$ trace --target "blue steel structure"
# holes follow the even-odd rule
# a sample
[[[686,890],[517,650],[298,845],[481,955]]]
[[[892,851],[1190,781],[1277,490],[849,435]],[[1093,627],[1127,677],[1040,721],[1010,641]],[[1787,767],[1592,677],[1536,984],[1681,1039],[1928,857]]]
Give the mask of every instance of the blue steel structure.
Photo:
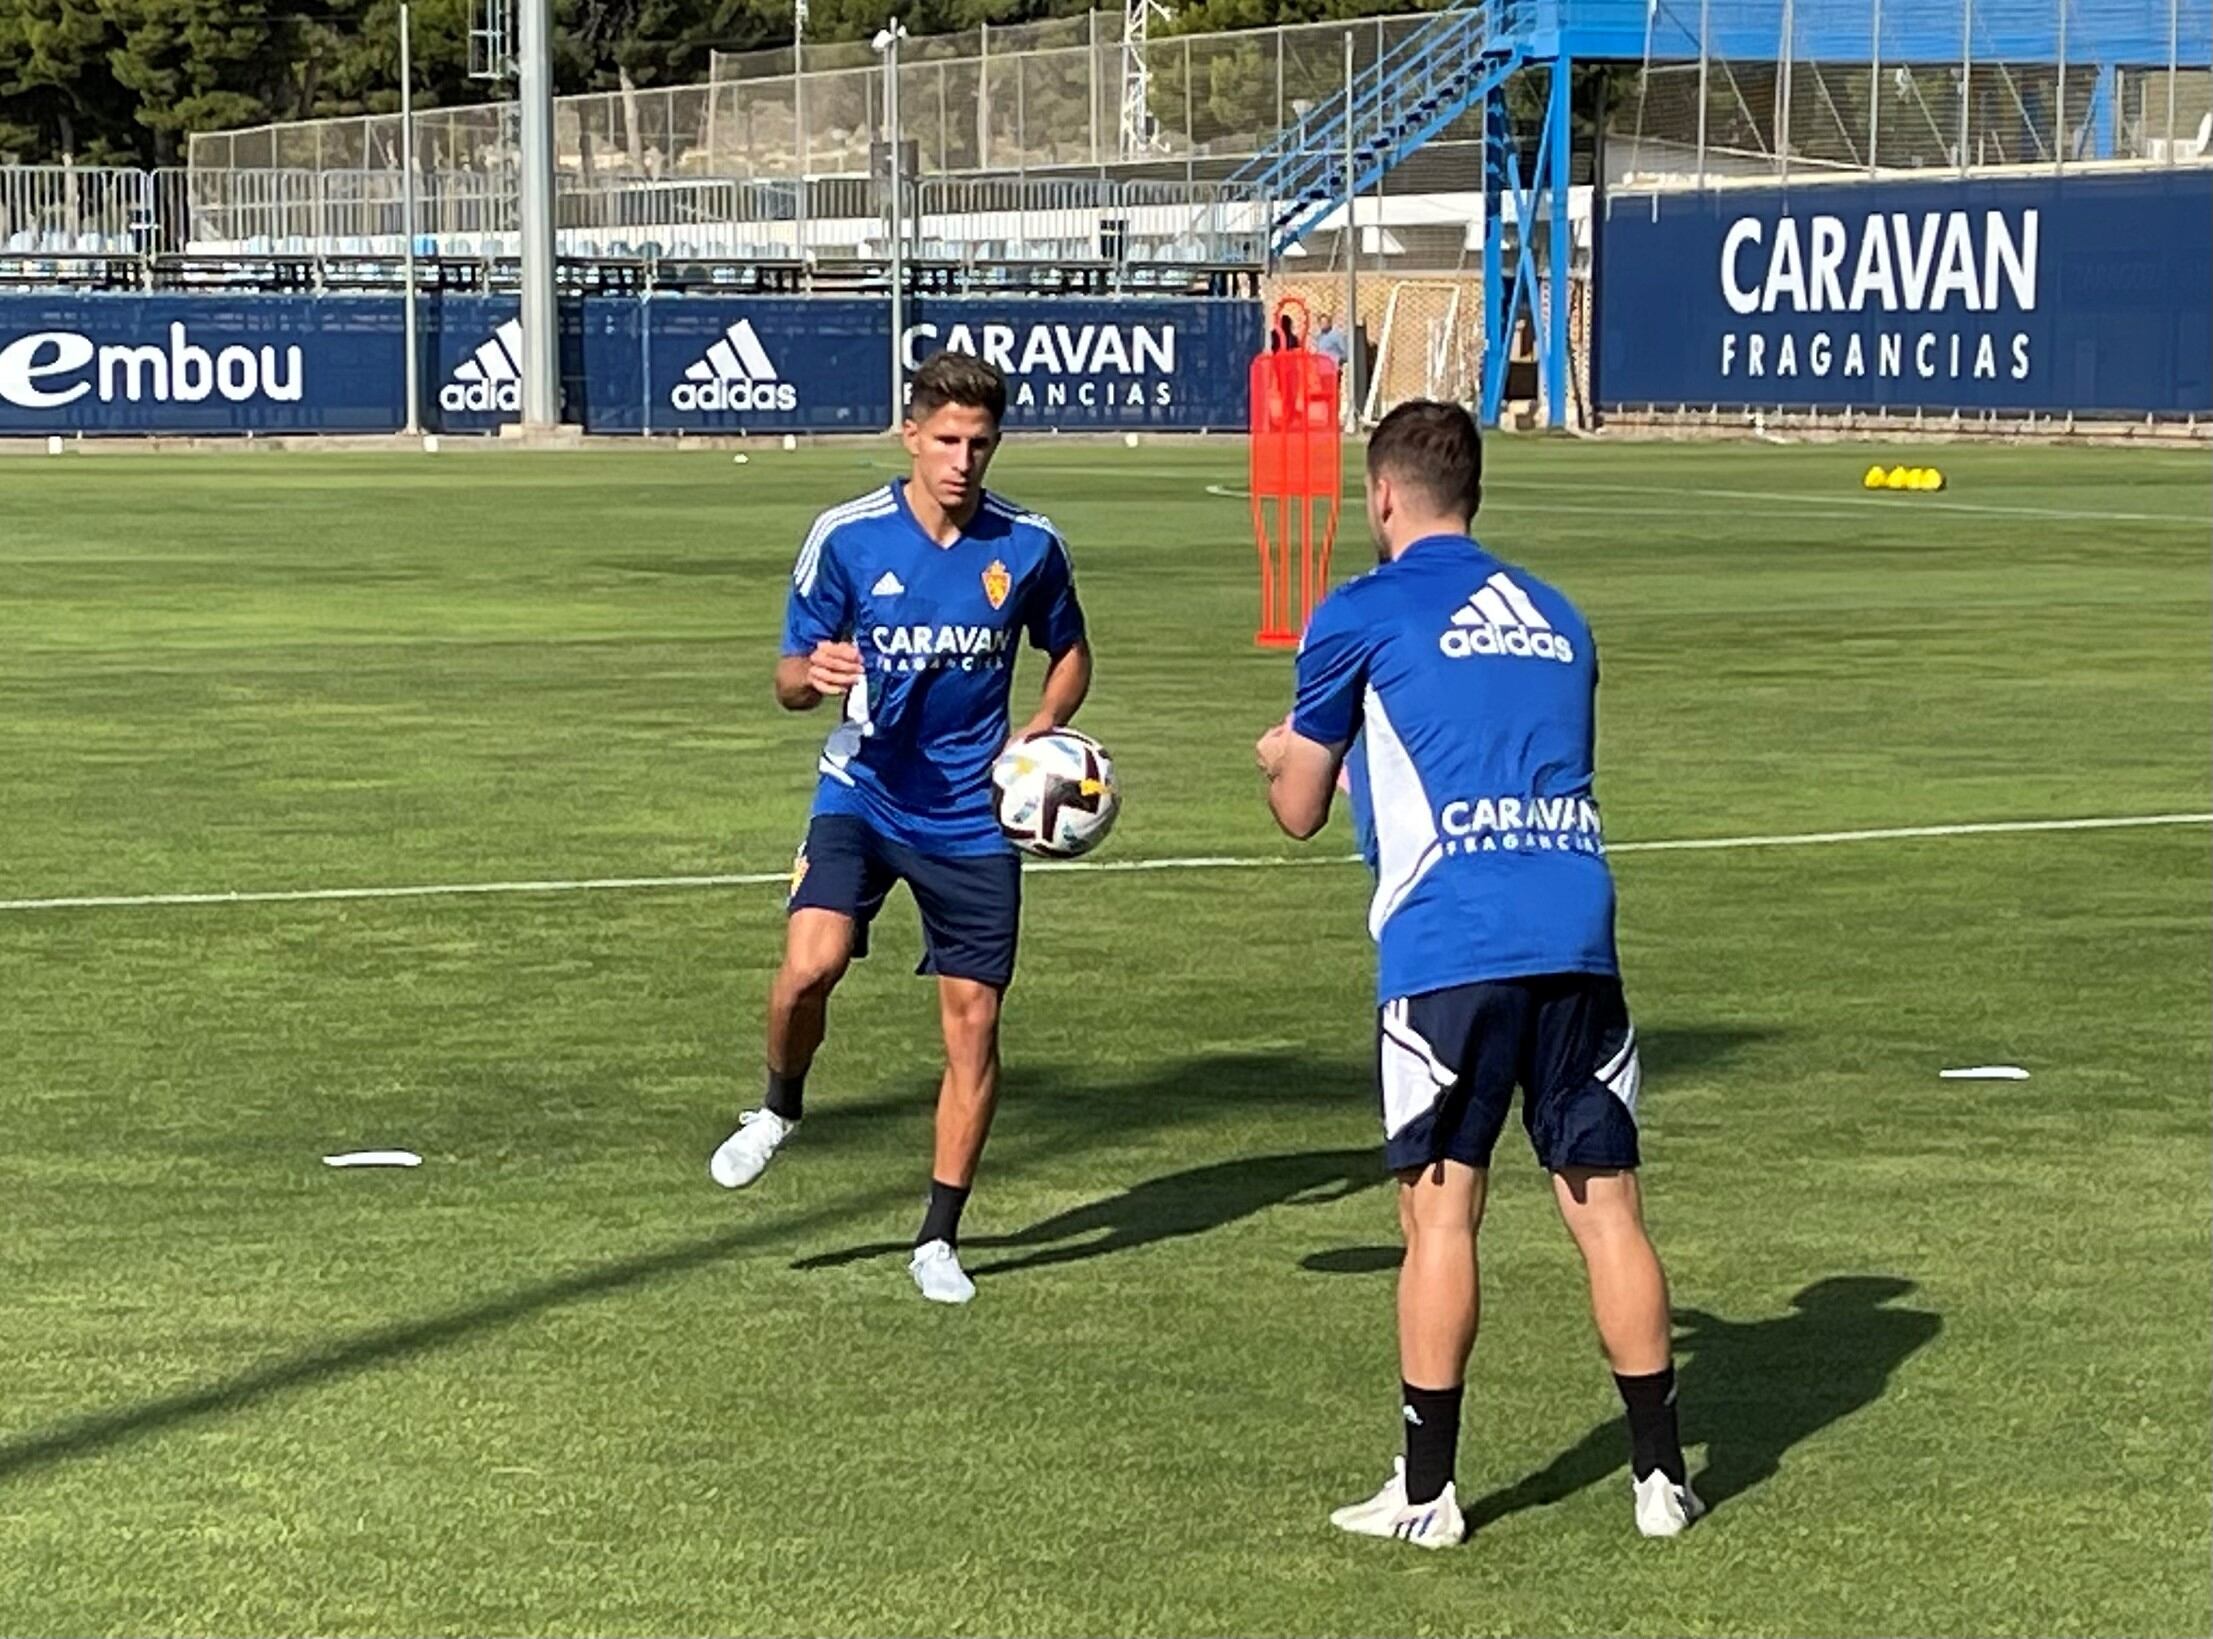
[[[2094,74],[2082,158],[2110,157],[2114,78],[2117,71],[2213,62],[2213,15],[2201,0],[1891,0],[1886,10],[1878,0],[1455,0],[1359,75],[1356,84],[1320,101],[1234,176],[1272,203],[1270,255],[1282,254],[1461,116],[1481,107],[1484,137],[1484,338],[1480,414],[1495,425],[1503,409],[1510,336],[1527,319],[1552,426],[1566,425],[1568,350],[1570,93],[1577,63],[1685,64],[1711,58],[1769,61],[1781,54],[1787,25],[1790,51],[1801,62],[1856,63],[1878,55],[1884,66],[1957,66],[1965,56],[2017,65],[2060,65]],[[1533,152],[1517,159],[1507,120],[1505,87],[1516,74],[1542,76],[1544,111]],[[1509,254],[1503,205],[1510,198],[1517,231]]]

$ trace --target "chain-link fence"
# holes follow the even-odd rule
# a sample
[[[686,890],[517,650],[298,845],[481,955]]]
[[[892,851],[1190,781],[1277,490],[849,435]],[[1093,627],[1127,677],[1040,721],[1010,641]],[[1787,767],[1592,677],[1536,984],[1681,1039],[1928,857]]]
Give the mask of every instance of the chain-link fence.
[[[1610,131],[1617,169],[1632,186],[1700,186],[1717,179],[2083,164],[2111,160],[2182,164],[2213,153],[2213,9],[2197,0],[2034,0],[1658,0],[1649,10],[1647,64]]]
[[[1244,31],[1156,36],[1138,52],[1124,49],[1120,13],[1096,12],[1072,18],[908,39],[901,46],[900,95],[903,131],[925,173],[1016,172],[1113,167],[1198,177],[1218,173],[1262,150],[1280,129],[1344,86],[1344,36],[1355,40],[1355,74],[1368,73],[1393,44],[1430,21],[1426,13]],[[557,167],[576,174],[817,176],[867,173],[871,144],[884,139],[885,73],[881,57],[864,43],[806,45],[795,74],[792,48],[715,56],[708,85],[564,96],[555,103]],[[269,125],[190,137],[187,158],[193,168],[396,168],[400,146],[397,114]],[[426,170],[511,170],[520,134],[513,103],[416,113],[418,163]],[[1124,131],[1124,92],[1141,90],[1144,115]]]

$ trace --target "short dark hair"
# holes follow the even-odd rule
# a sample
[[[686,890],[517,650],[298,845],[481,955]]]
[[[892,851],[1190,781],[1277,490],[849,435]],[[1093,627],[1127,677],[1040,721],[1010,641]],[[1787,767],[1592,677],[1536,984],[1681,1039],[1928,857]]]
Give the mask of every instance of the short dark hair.
[[[1389,477],[1393,482],[1418,491],[1443,513],[1463,512],[1472,519],[1480,505],[1482,457],[1480,432],[1473,416],[1464,406],[1429,400],[1410,400],[1395,407],[1382,419],[1369,439],[1366,461],[1370,477]]]
[[[987,410],[995,426],[1005,418],[1007,388],[1004,376],[995,365],[969,354],[944,350],[932,354],[912,373],[907,418],[921,422],[947,404]]]

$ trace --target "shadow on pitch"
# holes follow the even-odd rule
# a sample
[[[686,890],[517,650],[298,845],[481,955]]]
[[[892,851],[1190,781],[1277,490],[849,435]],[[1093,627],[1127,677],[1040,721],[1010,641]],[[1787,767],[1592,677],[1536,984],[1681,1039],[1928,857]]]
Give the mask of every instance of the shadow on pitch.
[[[1928,1310],[1894,1305],[1915,1290],[1915,1282],[1891,1275],[1848,1275],[1817,1280],[1795,1295],[1788,1314],[1762,1320],[1729,1321],[1693,1308],[1674,1312],[1682,1426],[1686,1444],[1706,1443],[1707,1463],[1692,1476],[1701,1499],[1714,1508],[1753,1489],[1777,1474],[1791,1448],[1883,1398],[1897,1369],[1941,1332],[1942,1317]],[[1465,1512],[1471,1531],[1526,1509],[1547,1506],[1626,1473],[1626,1435],[1620,1418],[1608,1418],[1541,1470],[1472,1502]]]
[[[748,1245],[790,1232],[788,1221],[775,1226],[749,1225],[659,1252],[602,1265],[571,1276],[525,1287],[488,1302],[416,1321],[380,1328],[197,1388],[72,1419],[47,1429],[0,1441],[0,1481],[194,1420],[243,1411],[282,1391],[337,1378],[446,1346],[546,1311],[701,1267]]]
[[[1163,1242],[1205,1234],[1278,1205],[1327,1203],[1387,1182],[1377,1148],[1363,1148],[1243,1157],[1146,1179],[1118,1193],[1054,1215],[1013,1234],[962,1237],[961,1247],[972,1274],[1001,1274],[1089,1260]],[[910,1250],[907,1242],[881,1242],[814,1256],[794,1263],[797,1270],[835,1267]],[[980,1263],[973,1260],[984,1252],[995,1254]]]
[[[1278,1205],[1335,1200],[1388,1183],[1380,1143],[1355,1149],[1244,1156],[1151,1178],[1008,1235],[963,1236],[962,1249],[973,1275],[1002,1274],[1094,1259],[1166,1241],[1198,1236]],[[1374,1109],[1373,1068],[1250,1055],[1183,1064],[1142,1080],[1083,1091],[1073,1101],[1066,1090],[1010,1075],[1003,1106],[1003,1132],[1074,1121],[1112,1131],[1156,1127],[1183,1110],[1212,1115],[1240,1107],[1265,1108],[1292,1132],[1305,1120],[1341,1119],[1349,1108]],[[1662,1029],[1641,1039],[1648,1075],[1676,1076],[1714,1064],[1768,1032],[1736,1027]],[[1398,1249],[1364,1245],[1311,1254],[1301,1266],[1323,1273],[1366,1273],[1398,1267]],[[810,1256],[793,1263],[800,1270],[838,1267],[911,1250],[908,1242],[883,1241]],[[973,1261],[979,1253],[1010,1254]]]
[[[384,1325],[183,1391],[86,1413],[0,1441],[0,1482],[173,1427],[243,1413],[278,1395],[416,1357],[570,1305],[606,1298],[696,1271],[746,1251],[786,1245],[916,1197],[911,1174],[855,1190],[805,1212],[772,1216],[756,1194],[732,1201],[705,1180],[705,1148],[678,1181],[698,1189],[704,1209],[743,1212],[742,1221],[720,1232],[531,1284],[440,1314]],[[1102,1138],[1173,1127],[1253,1104],[1335,1106],[1360,1072],[1344,1066],[1244,1055],[1191,1061],[1161,1073],[1124,1083],[1088,1084],[1076,1069],[1035,1067],[1011,1083],[1030,1107],[1010,1128],[995,1164],[1002,1176],[1021,1176],[1075,1160]],[[808,1116],[826,1132],[810,1127],[807,1149],[836,1147],[839,1129],[856,1142],[919,1103],[926,1110],[932,1089],[906,1094],[876,1093],[845,1101],[825,1097]],[[1164,1096],[1171,1089],[1207,1088],[1206,1100]],[[785,1164],[805,1165],[799,1150]]]

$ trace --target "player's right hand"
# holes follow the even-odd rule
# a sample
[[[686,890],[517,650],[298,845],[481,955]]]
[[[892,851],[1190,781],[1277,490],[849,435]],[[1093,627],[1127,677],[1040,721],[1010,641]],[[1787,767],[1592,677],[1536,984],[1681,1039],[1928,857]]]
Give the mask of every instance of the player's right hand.
[[[858,646],[850,642],[825,642],[817,644],[807,659],[807,683],[817,693],[826,696],[841,694],[863,682],[865,672]]]

